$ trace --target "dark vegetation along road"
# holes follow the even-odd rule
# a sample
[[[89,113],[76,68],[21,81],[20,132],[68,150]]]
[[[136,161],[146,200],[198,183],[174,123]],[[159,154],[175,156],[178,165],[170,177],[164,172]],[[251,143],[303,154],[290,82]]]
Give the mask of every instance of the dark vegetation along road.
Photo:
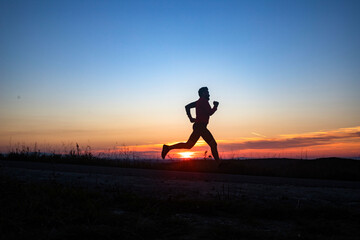
[[[70,239],[87,236],[91,239],[142,239],[258,239],[357,239],[360,234],[360,181],[355,181],[255,176],[202,172],[177,171],[110,167],[38,162],[1,160],[0,164],[1,182],[1,235],[15,239],[27,238]]]

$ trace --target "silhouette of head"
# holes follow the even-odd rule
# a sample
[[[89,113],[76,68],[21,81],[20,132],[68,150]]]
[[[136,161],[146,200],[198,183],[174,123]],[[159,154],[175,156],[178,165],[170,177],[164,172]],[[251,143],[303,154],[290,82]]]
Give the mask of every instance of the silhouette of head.
[[[199,96],[204,98],[208,100],[210,99],[210,97],[209,92],[207,87],[201,87],[198,91]]]

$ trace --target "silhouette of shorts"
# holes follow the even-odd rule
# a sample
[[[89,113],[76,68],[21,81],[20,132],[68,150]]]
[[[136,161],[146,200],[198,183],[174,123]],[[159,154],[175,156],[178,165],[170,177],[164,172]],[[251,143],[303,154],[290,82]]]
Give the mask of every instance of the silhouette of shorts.
[[[194,123],[193,126],[193,131],[189,138],[188,142],[194,145],[198,140],[200,137],[200,136],[204,139],[206,143],[210,145],[210,143],[215,142],[216,144],[216,142],[213,136],[209,130],[207,128],[207,123]]]

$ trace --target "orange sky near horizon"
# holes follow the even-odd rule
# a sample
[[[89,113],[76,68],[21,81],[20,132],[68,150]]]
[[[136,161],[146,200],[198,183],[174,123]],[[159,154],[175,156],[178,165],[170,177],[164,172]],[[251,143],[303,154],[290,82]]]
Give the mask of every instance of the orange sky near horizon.
[[[257,133],[253,133],[254,137],[244,138],[236,140],[227,140],[217,139],[220,157],[224,159],[239,158],[300,158],[339,157],[360,158],[360,126],[357,127],[343,128],[333,130],[312,132],[297,134],[288,134],[270,138]],[[41,151],[47,152],[68,153],[72,148],[74,150],[77,142],[83,152],[89,146],[94,155],[113,156],[119,157],[160,159],[160,155],[163,143],[159,143],[126,145],[121,143],[116,143],[112,145],[106,145],[106,142],[98,145],[79,139],[79,141],[69,142],[36,142],[36,148]],[[196,145],[191,149],[175,150],[170,152],[167,158],[174,159],[189,159],[193,158],[202,159],[211,157],[211,151],[209,146],[200,138]],[[28,146],[31,152],[35,147],[35,142],[24,142],[14,142],[2,149],[5,153],[10,150],[21,149]],[[168,142],[165,144],[173,144],[181,141]]]

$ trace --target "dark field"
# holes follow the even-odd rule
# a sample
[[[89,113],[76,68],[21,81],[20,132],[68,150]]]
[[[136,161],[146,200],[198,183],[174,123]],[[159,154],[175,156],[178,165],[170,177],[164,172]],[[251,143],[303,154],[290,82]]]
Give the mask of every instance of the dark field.
[[[349,206],[314,205],[310,204],[297,205],[280,201],[269,201],[261,204],[249,199],[241,199],[233,200],[224,198],[216,200],[201,200],[160,199],[156,197],[145,197],[129,192],[110,190],[103,192],[61,185],[54,182],[44,183],[26,183],[5,177],[1,177],[0,187],[1,193],[0,202],[1,206],[0,217],[2,239],[80,239],[85,237],[89,239],[358,239],[360,232],[359,228],[360,220],[359,209],[354,209]]]
[[[224,166],[217,168],[212,161],[203,160],[174,163],[150,163],[126,160],[118,161],[79,157],[74,158],[40,157],[31,159],[29,155],[27,161],[13,161],[18,159],[1,159],[0,164],[0,239],[192,239],[357,239],[360,234],[360,189],[356,170],[357,162],[345,159],[294,160],[284,159],[269,159],[240,161],[228,160]],[[277,176],[296,176],[304,179],[233,175],[228,173],[243,174]],[[351,179],[353,182],[305,179],[317,174],[318,178]],[[58,164],[55,162],[70,162],[71,158],[75,164],[85,163],[89,166],[79,165]],[[31,161],[46,162],[50,163],[36,163]]]
[[[340,158],[323,158],[312,160],[288,159],[261,159],[239,160],[229,159],[231,160],[223,160],[224,164],[218,168],[214,160],[187,160],[175,162],[173,161],[147,161],[127,159],[107,159],[94,157],[90,154],[73,155],[60,155],[56,154],[50,155],[41,155],[37,153],[20,152],[18,153],[11,153],[7,155],[0,155],[0,160],[40,162],[61,163],[100,166],[105,166],[127,168],[156,169],[161,170],[187,171],[194,172],[206,172],[263,176],[322,179],[347,180],[360,181],[360,161],[356,160]]]

